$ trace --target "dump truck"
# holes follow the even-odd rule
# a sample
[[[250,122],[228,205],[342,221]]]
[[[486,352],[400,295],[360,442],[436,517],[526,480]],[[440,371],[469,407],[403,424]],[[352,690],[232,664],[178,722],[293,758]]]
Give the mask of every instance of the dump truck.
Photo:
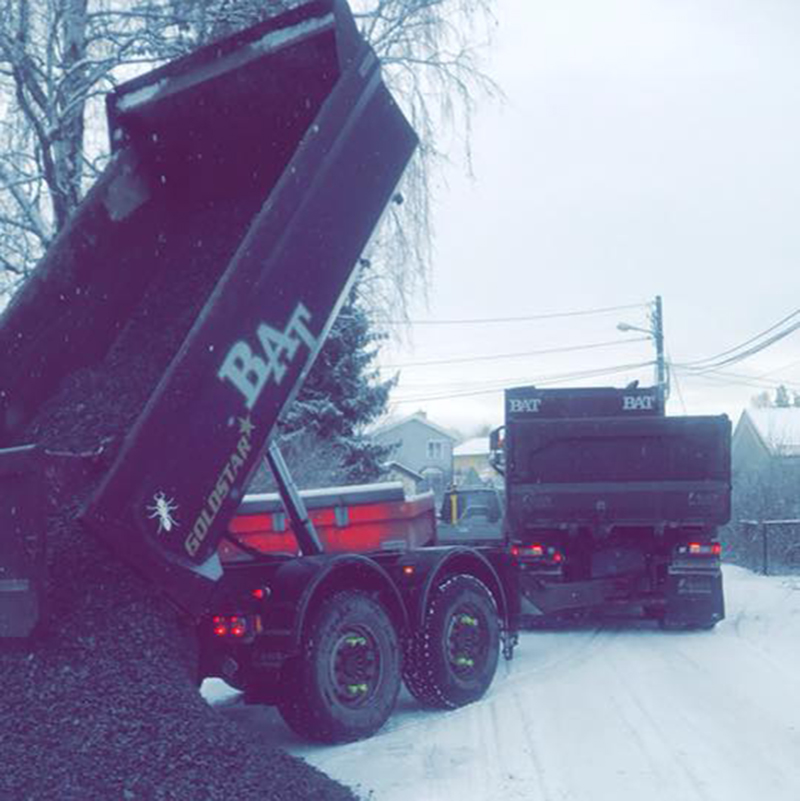
[[[53,561],[46,498],[59,497],[61,510],[78,503],[80,524],[164,594],[197,628],[201,645],[198,679],[217,674],[244,691],[247,701],[276,704],[292,729],[312,739],[340,742],[377,731],[392,711],[402,680],[421,703],[452,708],[480,698],[492,681],[501,649],[510,658],[516,635],[514,564],[509,552],[495,547],[382,548],[373,553],[326,550],[274,441],[277,421],[304,381],[357,275],[358,262],[417,145],[417,137],[383,82],[380,66],[343,0],[311,0],[119,86],[106,98],[112,156],[107,167],[0,321],[0,638],[35,637],[58,623],[58,609],[48,609],[47,566]],[[293,553],[246,551],[246,558],[221,562],[220,549],[255,469],[267,459],[299,547]]]
[[[503,538],[521,562],[522,613],[527,624],[546,624],[588,613],[635,615],[656,619],[663,628],[711,628],[725,616],[717,529],[729,521],[731,506],[731,426],[727,416],[667,416],[664,412],[664,394],[660,387],[545,389],[527,386],[505,391],[505,425],[491,433],[492,460],[505,479]]]
[[[663,395],[657,387],[542,389],[528,386],[509,389],[505,394],[505,425],[491,433],[491,459],[504,482],[491,486],[452,486],[445,492],[433,523],[433,496],[406,499],[399,485],[386,484],[360,488],[346,497],[335,488],[307,493],[332,548],[365,551],[401,545],[411,550],[432,544],[506,548],[518,568],[520,622],[527,627],[552,627],[591,617],[651,618],[666,629],[711,629],[725,616],[718,531],[730,518],[730,422],[726,416],[665,416]],[[232,534],[261,550],[296,549],[294,538],[273,497],[273,524],[252,512],[271,508],[256,496],[244,502],[231,526]]]

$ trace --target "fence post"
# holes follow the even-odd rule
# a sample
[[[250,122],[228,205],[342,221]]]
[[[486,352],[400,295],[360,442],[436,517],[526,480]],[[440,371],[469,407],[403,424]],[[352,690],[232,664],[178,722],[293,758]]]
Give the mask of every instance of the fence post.
[[[762,521],[761,527],[762,533],[763,565],[763,575],[767,576],[769,567],[768,564],[768,542],[767,533],[768,527],[766,522]]]

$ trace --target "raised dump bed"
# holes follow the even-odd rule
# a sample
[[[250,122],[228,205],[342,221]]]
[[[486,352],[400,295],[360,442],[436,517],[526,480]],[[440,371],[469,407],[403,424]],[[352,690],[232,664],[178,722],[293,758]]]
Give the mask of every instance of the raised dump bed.
[[[34,520],[22,507],[54,493],[44,479],[49,451],[90,452],[95,471],[75,492],[84,499],[81,520],[157,583],[186,610],[199,612],[220,569],[216,550],[278,417],[305,377],[355,276],[354,268],[416,145],[416,137],[383,84],[376,56],[358,33],[347,5],[339,0],[318,0],[293,9],[118,87],[106,103],[114,158],[0,321],[0,479],[5,485],[9,463],[20,464],[18,446],[39,445],[35,474],[41,489],[21,492],[14,512]],[[20,574],[36,571],[18,558],[19,529],[9,525],[6,508],[0,542],[0,621]]]

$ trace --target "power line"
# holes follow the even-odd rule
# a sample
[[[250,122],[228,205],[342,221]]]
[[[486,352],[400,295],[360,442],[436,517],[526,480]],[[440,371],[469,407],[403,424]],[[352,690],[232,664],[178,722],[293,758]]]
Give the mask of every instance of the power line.
[[[791,313],[763,331],[734,347],[720,353],[715,356],[691,362],[692,365],[696,365],[711,361],[715,361],[720,358],[728,355],[752,343],[784,324],[800,313],[800,308]]]
[[[618,339],[609,341],[579,345],[536,350],[523,352],[492,354],[467,357],[458,357],[443,359],[382,365],[379,369],[391,370],[412,367],[424,367],[484,361],[493,361],[499,359],[507,359],[586,350],[625,345],[631,343],[650,341],[650,337],[637,337],[637,338],[622,340]]]
[[[782,381],[762,381],[759,377],[725,371],[710,370],[703,372],[686,371],[675,364],[676,371],[681,373],[685,379],[699,379],[722,385],[732,385],[745,386],[762,390],[773,390],[782,385],[789,389],[800,390],[799,384]]]
[[[762,351],[793,333],[800,328],[800,322],[796,322],[786,329],[775,334],[766,340],[736,355],[715,362],[709,365],[696,366],[688,365],[683,365],[684,368],[699,374],[722,367],[736,364]]]
[[[765,376],[773,375],[776,373],[780,373],[788,369],[795,367],[800,364],[800,360],[792,360],[794,361],[785,364],[779,367],[760,374],[754,378],[761,379],[767,377]]]
[[[552,313],[546,313],[534,315],[487,318],[418,320],[395,320],[383,321],[388,325],[405,325],[409,324],[420,325],[457,325],[480,324],[508,323],[574,317],[608,313],[638,308],[644,308],[650,304],[637,303],[575,311]]]
[[[670,355],[668,353],[668,361],[667,361],[669,372],[669,376],[674,379],[676,389],[683,413],[685,416],[687,413],[687,409],[682,390],[677,374],[674,370]]]
[[[688,369],[702,370],[707,368],[711,369],[738,362],[760,351],[790,334],[799,327],[800,323],[795,323],[774,335],[767,340],[743,352],[737,352],[756,342],[785,324],[800,314],[800,309],[798,309],[783,318],[766,329],[733,347],[719,353],[714,356],[682,364],[681,367]]]
[[[605,376],[653,366],[653,361],[643,362],[571,373],[553,374],[549,376],[529,377],[524,380],[508,380],[499,383],[495,382],[483,389],[462,392],[430,395],[398,399],[392,397],[391,402],[397,404],[418,403],[438,400],[442,400],[500,393],[507,387],[523,384],[529,384],[537,386],[543,386],[561,383],[568,381]]]

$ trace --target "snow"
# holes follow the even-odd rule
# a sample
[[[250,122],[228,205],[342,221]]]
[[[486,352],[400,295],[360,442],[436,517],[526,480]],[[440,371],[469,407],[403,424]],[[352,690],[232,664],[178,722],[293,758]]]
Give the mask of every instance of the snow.
[[[145,85],[139,89],[128,93],[121,96],[117,104],[118,110],[122,112],[129,111],[137,106],[148,102],[154,99],[162,90],[166,84],[166,80],[162,79],[152,84]]]
[[[800,577],[761,577],[734,566],[725,566],[727,617],[713,632],[665,633],[648,623],[606,624],[565,631],[525,632],[512,662],[502,664],[487,697],[470,706],[447,713],[422,710],[409,696],[402,694],[396,712],[379,735],[365,741],[334,747],[305,744],[288,731],[273,709],[242,706],[236,693],[219,681],[206,681],[202,692],[228,715],[375,801],[494,801],[498,799],[541,799],[545,801],[751,801],[755,798],[797,801],[800,791]]]
[[[800,455],[800,407],[771,407],[765,408],[746,409],[744,413],[749,417],[766,445],[774,452],[783,455]]]
[[[258,40],[250,44],[250,48],[259,52],[267,53],[272,52],[299,39],[327,28],[331,28],[334,24],[334,14],[328,14],[319,18],[310,19],[291,27],[278,29],[267,33]]]
[[[490,452],[490,445],[488,437],[477,437],[466,441],[454,448],[453,453],[454,456],[487,456]]]

